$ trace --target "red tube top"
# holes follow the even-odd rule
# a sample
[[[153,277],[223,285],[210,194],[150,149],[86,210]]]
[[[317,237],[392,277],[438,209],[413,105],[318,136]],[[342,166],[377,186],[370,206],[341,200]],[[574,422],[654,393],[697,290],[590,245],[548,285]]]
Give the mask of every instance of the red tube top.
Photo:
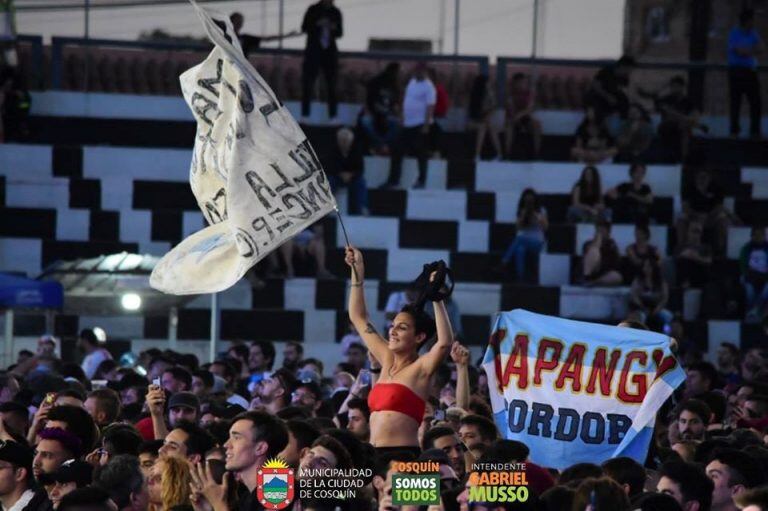
[[[394,411],[402,413],[412,418],[418,423],[422,421],[425,410],[425,401],[408,387],[399,383],[388,382],[384,383],[377,383],[370,392],[368,398],[368,404],[371,412],[378,411]]]

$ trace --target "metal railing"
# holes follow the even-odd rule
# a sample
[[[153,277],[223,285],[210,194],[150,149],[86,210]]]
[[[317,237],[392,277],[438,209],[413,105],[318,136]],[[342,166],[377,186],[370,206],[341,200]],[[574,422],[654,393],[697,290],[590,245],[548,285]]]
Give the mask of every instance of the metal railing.
[[[95,47],[146,50],[177,51],[208,51],[213,45],[200,44],[133,41],[67,37],[53,37],[51,47],[51,81],[53,89],[62,89],[64,51],[66,47],[77,46],[89,48]],[[477,65],[478,73],[488,73],[490,68],[488,56],[462,55],[458,56],[392,52],[363,52],[355,51],[351,52],[341,51],[339,55],[340,60],[351,59],[358,59],[374,61],[395,61],[418,62],[423,61],[449,63],[473,63]],[[304,52],[300,49],[283,49],[261,48],[251,52],[252,55],[271,56],[278,58],[283,57],[302,57]],[[42,58],[38,64],[42,65]]]
[[[665,84],[672,75],[688,75],[689,83],[694,81],[695,76],[699,76],[702,89],[699,91],[704,112],[722,114],[728,109],[719,107],[725,100],[727,104],[727,92],[724,88],[727,81],[728,65],[724,63],[694,62],[638,62],[635,73],[643,77],[632,82],[642,82],[645,89],[655,84]],[[498,57],[495,68],[497,92],[500,104],[505,104],[509,93],[509,67],[515,67],[528,70],[527,74],[535,79],[547,74],[547,69],[558,68],[565,68],[575,71],[597,70],[615,61],[608,60],[560,59],[513,57]],[[758,66],[756,70],[761,74],[768,73],[768,66]],[[765,95],[768,89],[764,85],[761,92]],[[532,84],[532,89],[536,90],[536,84]]]

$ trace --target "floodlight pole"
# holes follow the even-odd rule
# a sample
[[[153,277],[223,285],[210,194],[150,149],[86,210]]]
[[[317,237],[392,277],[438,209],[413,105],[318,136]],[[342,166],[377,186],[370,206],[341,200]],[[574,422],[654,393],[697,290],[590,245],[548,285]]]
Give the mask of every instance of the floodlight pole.
[[[178,345],[177,341],[178,333],[178,307],[171,307],[169,314],[168,332],[169,342],[169,349],[176,351]]]
[[[211,336],[210,343],[210,351],[209,356],[210,362],[214,362],[217,354],[217,347],[220,330],[220,311],[217,293],[211,293],[211,313],[210,328],[211,326],[210,335]]]
[[[459,38],[460,16],[460,0],[455,0],[454,5],[454,55],[459,55]]]
[[[283,49],[284,20],[284,0],[279,0],[279,31],[278,48]]]

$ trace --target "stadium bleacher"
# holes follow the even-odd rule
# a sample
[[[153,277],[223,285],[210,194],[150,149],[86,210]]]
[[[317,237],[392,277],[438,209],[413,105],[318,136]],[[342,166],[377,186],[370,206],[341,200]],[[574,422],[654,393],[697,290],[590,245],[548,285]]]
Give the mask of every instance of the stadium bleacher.
[[[44,48],[38,38],[28,37],[20,43],[20,68],[32,86],[31,140],[0,146],[0,268],[36,277],[52,261],[127,251],[160,255],[205,224],[188,184],[189,158],[196,128],[179,92],[178,75],[201,59],[206,49],[144,48],[125,42],[87,46],[80,41],[58,38]],[[383,322],[383,309],[389,293],[413,278],[427,260],[445,259],[455,271],[458,283],[454,297],[462,313],[466,342],[484,346],[493,312],[518,307],[569,317],[610,322],[622,317],[627,311],[627,288],[598,290],[581,288],[578,273],[583,243],[592,237],[593,225],[566,223],[571,189],[584,166],[568,161],[573,132],[581,119],[582,97],[595,68],[553,64],[540,67],[537,79],[537,113],[545,134],[539,161],[474,162],[473,138],[465,132],[466,103],[475,74],[489,63],[481,56],[458,62],[433,62],[452,99],[440,150],[443,159],[430,160],[426,189],[407,189],[416,177],[416,162],[406,159],[401,190],[378,190],[388,174],[388,158],[365,157],[370,216],[345,216],[352,241],[365,251],[371,283],[367,290],[377,324]],[[254,290],[244,281],[222,295],[222,338],[249,338],[256,327],[265,338],[336,341],[347,331],[344,279],[348,271],[341,258],[344,237],[335,219],[329,218],[325,232],[329,269],[341,279],[327,282],[304,277],[288,280],[268,279],[264,289]],[[713,136],[696,140],[693,152],[714,169],[728,206],[748,225],[768,219],[768,154],[764,142],[717,137],[725,128],[724,111],[708,111]],[[551,219],[546,248],[532,264],[532,275],[523,285],[491,271],[515,233],[516,205],[523,188],[535,188]],[[681,191],[692,175],[678,163],[669,163],[655,141],[648,153],[647,181],[653,190],[651,240],[669,260],[675,245],[674,221],[681,210]],[[743,324],[731,314],[698,321],[702,290],[671,287],[671,307],[682,314],[688,329],[700,333],[701,348],[741,339],[744,347],[757,343],[762,335],[757,325]],[[56,334],[67,336],[98,321],[115,337],[135,340],[167,337],[167,317],[74,318],[59,315],[56,320]],[[341,61],[339,120],[354,125],[364,96],[363,82],[381,69],[387,60],[347,54]],[[250,59],[298,119],[300,53],[254,54]],[[179,312],[179,339],[206,339],[209,335],[209,302],[202,296]],[[304,129],[318,154],[329,150],[336,128],[328,125],[325,108],[318,104]],[[738,251],[749,237],[749,227],[729,228],[726,260],[718,262],[718,270],[736,276]],[[604,190],[627,180],[627,163],[599,165]],[[501,61],[494,70],[500,91],[525,64]],[[634,225],[615,224],[612,233],[621,252],[634,240]],[[45,324],[35,319],[16,322],[17,335],[39,335]],[[336,195],[342,213],[346,213],[346,189]],[[664,270],[671,275],[673,264],[667,259]]]

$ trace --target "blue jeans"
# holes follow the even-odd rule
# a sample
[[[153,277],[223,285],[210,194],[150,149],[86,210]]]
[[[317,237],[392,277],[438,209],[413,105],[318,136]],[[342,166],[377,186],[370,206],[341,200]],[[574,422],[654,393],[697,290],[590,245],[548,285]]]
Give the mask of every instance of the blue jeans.
[[[742,281],[745,289],[746,307],[748,311],[754,308],[762,309],[768,301],[768,282],[762,283],[762,285],[742,276]]]
[[[506,250],[501,260],[505,264],[509,263],[513,257],[515,261],[516,276],[520,280],[525,274],[525,268],[526,258],[529,253],[539,254],[542,250],[544,245],[544,241],[536,237],[528,236],[524,234],[518,234]]]
[[[336,175],[329,175],[328,178],[333,194],[340,187],[346,186],[349,190],[349,214],[360,214],[362,210],[368,208],[368,193],[366,181],[362,175],[354,178],[348,183],[344,183],[340,177]]]
[[[382,133],[376,128],[374,117],[370,115],[363,115],[360,119],[360,123],[374,148],[379,148],[385,145],[391,149],[394,143],[397,141],[399,133],[399,124],[396,118],[387,118],[384,122],[386,125],[386,131]]]

